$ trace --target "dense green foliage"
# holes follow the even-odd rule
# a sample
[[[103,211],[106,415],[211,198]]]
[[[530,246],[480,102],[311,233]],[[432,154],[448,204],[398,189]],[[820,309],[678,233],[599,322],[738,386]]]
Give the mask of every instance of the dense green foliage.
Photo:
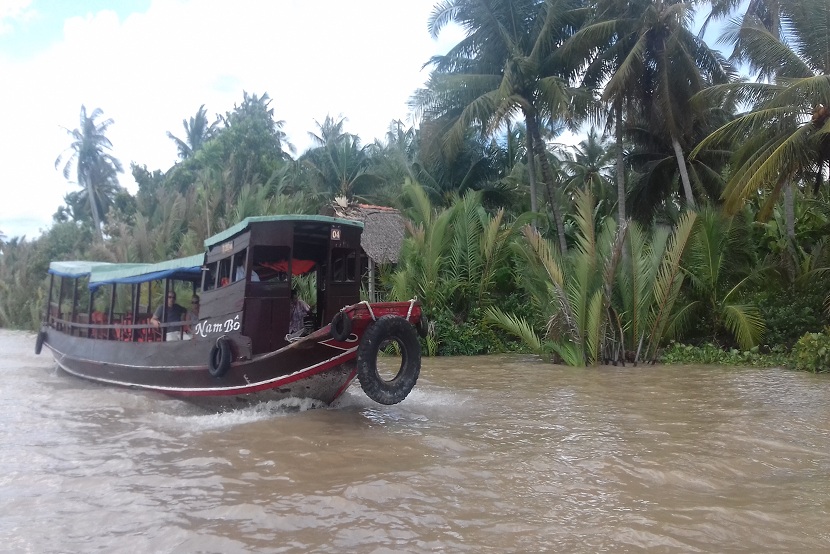
[[[777,348],[773,351],[764,353],[757,347],[747,350],[741,350],[734,348],[726,349],[710,343],[706,343],[696,346],[678,343],[673,341],[667,345],[661,356],[661,362],[669,364],[710,364],[752,367],[788,367],[790,363],[790,356],[781,348]]]
[[[347,119],[328,116],[311,132],[313,146],[297,156],[268,94],[243,93],[241,102],[211,121],[202,104],[177,133],[167,132],[180,157],[171,168],[130,167],[139,189],[132,195],[117,183],[122,164],[111,156],[107,129],[116,123],[82,107],[80,122],[56,164],[70,180],[70,190],[55,215],[54,224],[35,240],[0,235],[0,326],[35,329],[46,292],[44,274],[50,260],[83,259],[144,263],[201,252],[204,239],[251,215],[321,212],[335,202],[366,202],[398,208],[407,220],[407,233],[397,266],[381,268],[381,297],[392,299],[420,298],[431,323],[424,352],[443,355],[524,350],[567,364],[670,362],[785,365],[779,360],[797,344],[798,368],[819,371],[823,334],[814,335],[830,322],[830,203],[827,182],[830,165],[830,4],[825,0],[750,3],[735,13],[738,2],[659,0],[444,0],[436,5],[426,27],[434,36],[450,23],[460,24],[467,35],[444,55],[427,61],[431,77],[410,99],[419,126],[392,121],[386,136],[367,144],[346,129]],[[734,50],[727,60],[691,29],[696,16],[710,7],[712,18],[729,19],[723,38]],[[557,144],[558,133],[565,129],[587,129],[586,138],[573,148]]]
[[[759,308],[761,313],[761,317],[766,324],[766,331],[763,342],[767,345],[779,345],[788,348],[792,348],[798,339],[809,329],[821,329],[823,324],[827,319],[823,313],[822,302],[827,291],[819,292],[810,288],[798,288],[794,287],[786,290],[766,290],[758,295]]]
[[[815,373],[822,372],[830,372],[830,326],[822,332],[808,333],[801,337],[794,347],[792,356],[793,364],[796,369],[807,371]]]

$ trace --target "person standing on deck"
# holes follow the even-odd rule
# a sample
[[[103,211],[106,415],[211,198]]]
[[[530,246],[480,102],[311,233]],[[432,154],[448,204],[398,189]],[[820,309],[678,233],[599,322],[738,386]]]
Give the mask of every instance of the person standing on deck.
[[[306,303],[297,297],[297,291],[292,288],[290,305],[291,309],[290,313],[289,334],[290,335],[302,330],[304,326],[304,319],[310,310],[310,306]]]

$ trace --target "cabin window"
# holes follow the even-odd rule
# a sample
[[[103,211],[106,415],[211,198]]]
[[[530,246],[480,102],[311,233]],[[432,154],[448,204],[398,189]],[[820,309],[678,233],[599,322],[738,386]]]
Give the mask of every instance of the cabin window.
[[[357,275],[357,260],[355,251],[352,249],[338,248],[334,248],[331,255],[332,265],[332,282],[352,282],[356,281]]]
[[[232,258],[228,257],[219,261],[218,270],[218,277],[219,287],[224,286],[232,282],[231,277],[231,266]]]
[[[202,289],[204,291],[213,290],[216,286],[216,278],[218,271],[218,261],[213,263],[207,264],[202,269],[203,274]]]
[[[233,264],[234,270],[231,281],[233,282],[245,279],[246,275],[245,264],[246,260],[247,248],[233,255]]]
[[[287,283],[289,279],[288,266],[287,261],[290,259],[291,251],[289,247],[281,246],[263,246],[253,246],[252,255],[253,270],[257,275],[260,281],[277,282],[282,282]]]

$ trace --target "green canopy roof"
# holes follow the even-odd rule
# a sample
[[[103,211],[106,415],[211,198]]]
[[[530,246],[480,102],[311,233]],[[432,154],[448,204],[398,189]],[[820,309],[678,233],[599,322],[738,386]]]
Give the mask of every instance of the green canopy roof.
[[[343,225],[361,228],[365,227],[362,222],[353,220],[319,215],[299,215],[293,214],[290,215],[255,216],[246,218],[239,223],[205,240],[204,244],[206,248],[220,243],[244,231],[252,223],[281,221],[292,222],[317,222],[321,223]]]
[[[75,261],[59,261],[51,262],[49,268],[48,273],[64,277],[76,278],[78,277],[87,276],[92,272],[93,268],[102,268],[120,265],[106,262],[87,261],[77,260]]]
[[[204,253],[191,256],[150,264],[110,264],[106,266],[92,268],[90,287],[111,283],[137,283],[167,278],[195,281],[200,279],[202,266],[204,262]]]

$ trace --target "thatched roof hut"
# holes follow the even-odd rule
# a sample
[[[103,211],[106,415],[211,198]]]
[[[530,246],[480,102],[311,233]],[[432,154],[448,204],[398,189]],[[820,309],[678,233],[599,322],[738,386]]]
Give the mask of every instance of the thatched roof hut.
[[[387,207],[361,204],[350,204],[343,197],[335,199],[331,206],[324,208],[322,215],[326,215],[361,221],[365,225],[361,238],[361,245],[368,258],[368,288],[370,300],[377,301],[375,289],[375,269],[377,264],[397,263],[405,234],[405,225],[404,218],[397,209]]]
[[[397,263],[405,233],[405,226],[404,219],[398,210],[388,207],[360,204],[347,204],[341,200],[333,202],[324,215],[329,215],[363,222],[364,228],[361,239],[361,245],[369,258],[377,264]]]

